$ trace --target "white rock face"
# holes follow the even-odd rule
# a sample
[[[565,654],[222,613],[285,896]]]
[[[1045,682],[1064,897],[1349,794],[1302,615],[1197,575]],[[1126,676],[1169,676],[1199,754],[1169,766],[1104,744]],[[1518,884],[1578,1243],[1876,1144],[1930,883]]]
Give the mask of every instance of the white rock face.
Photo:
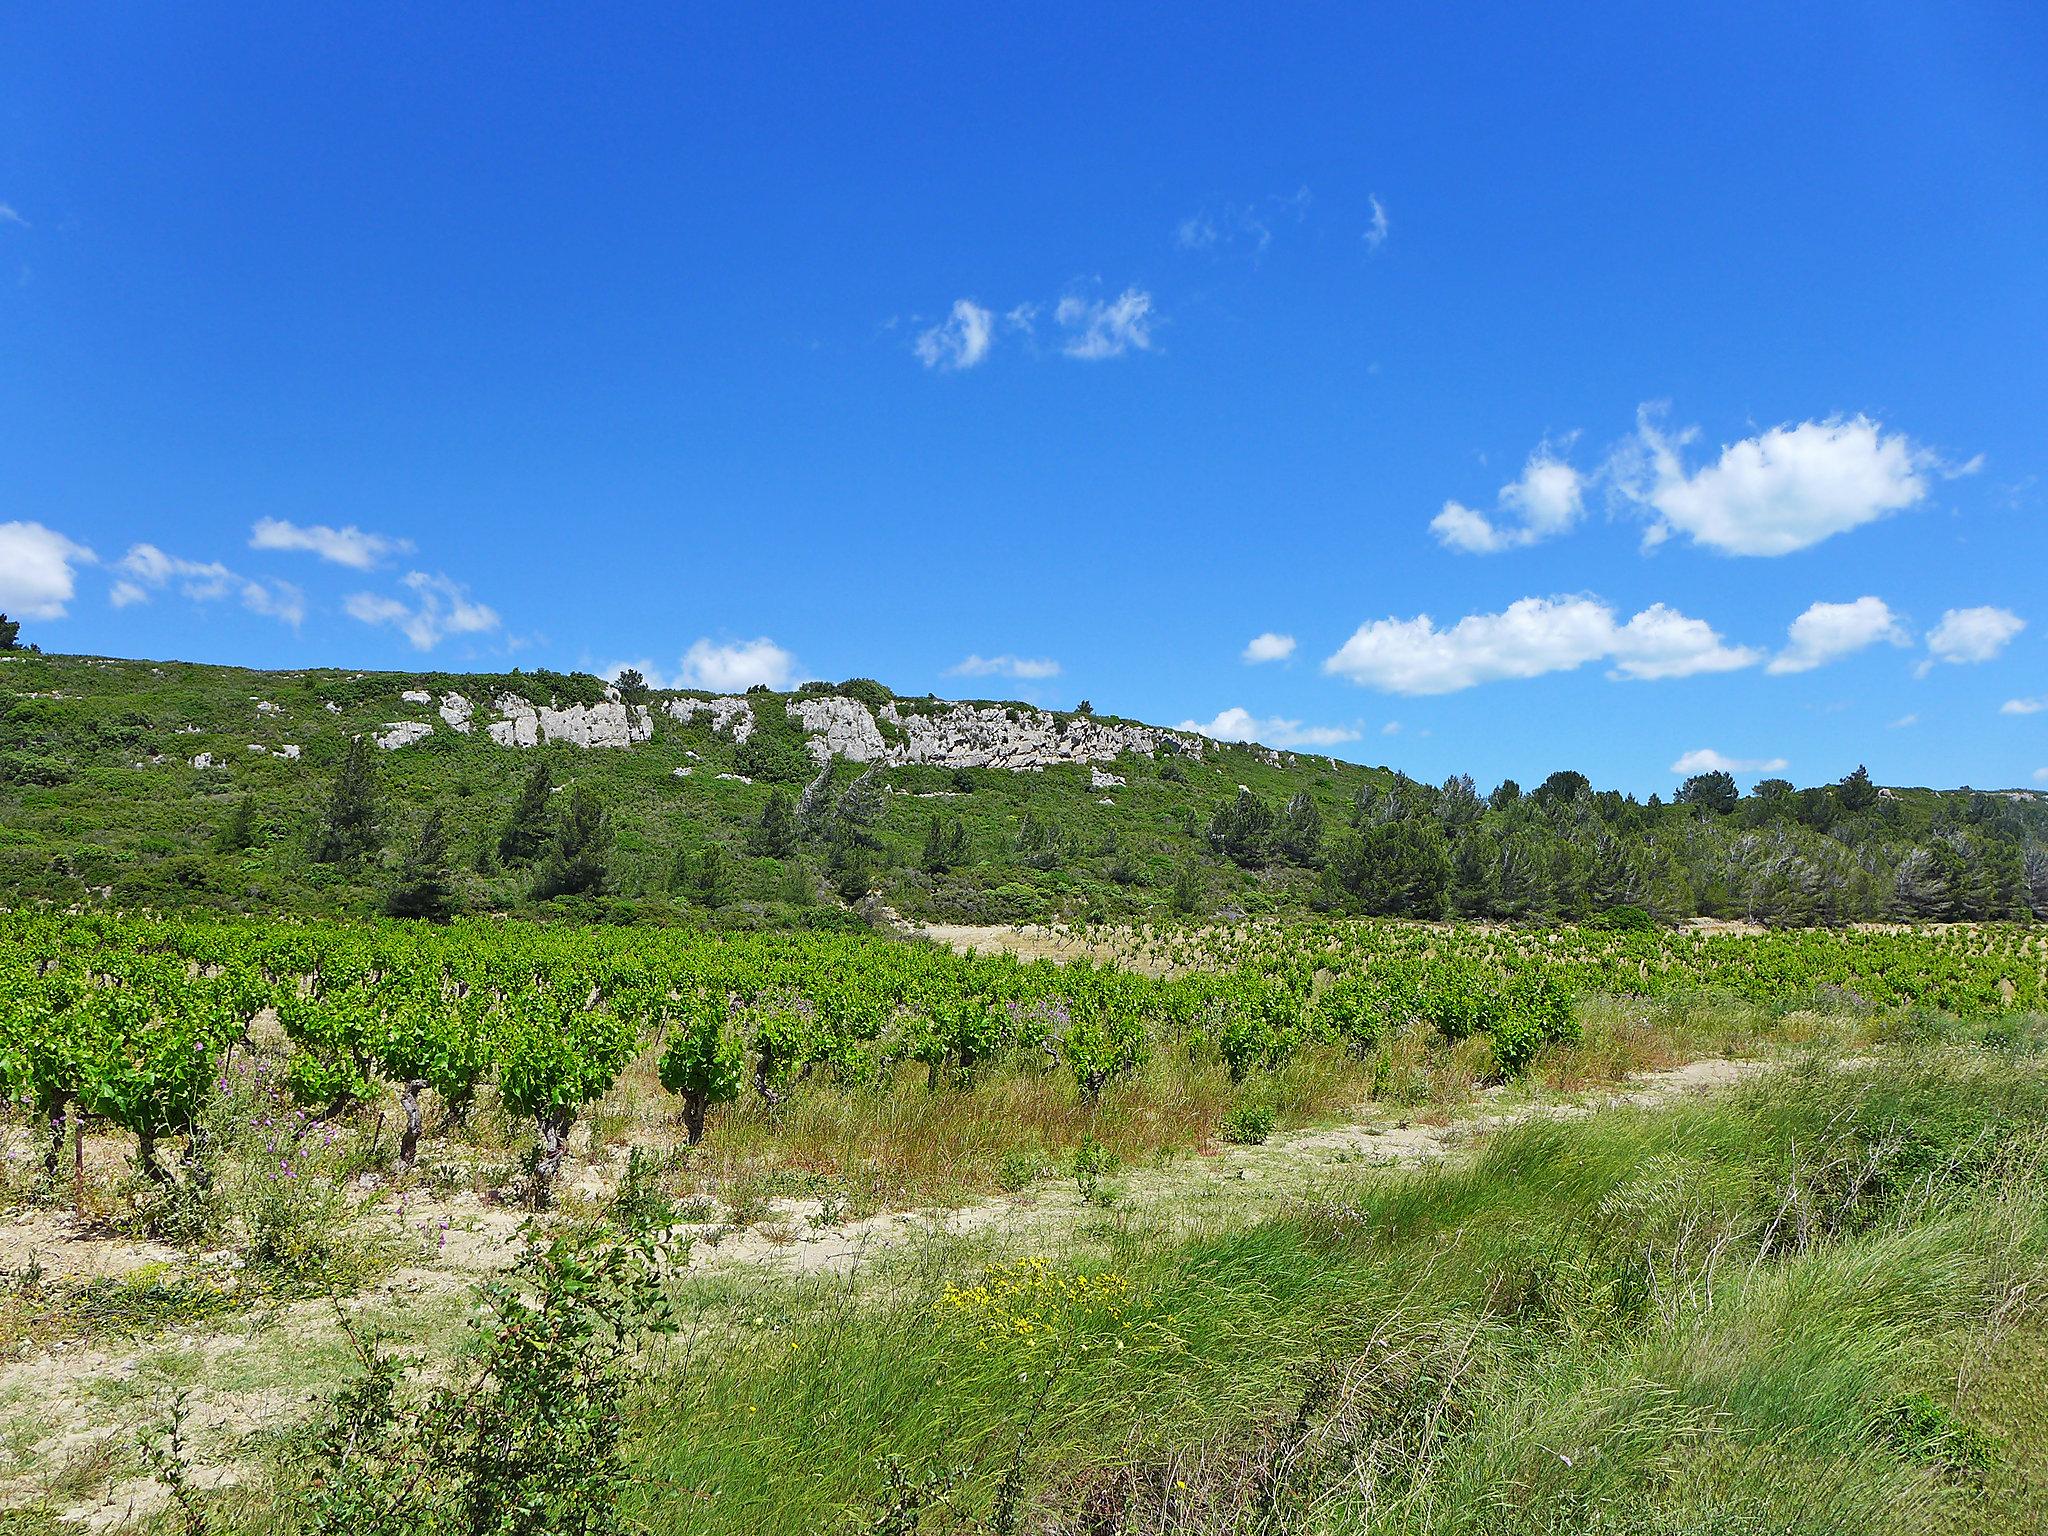
[[[331,700],[324,702],[323,706],[327,712],[338,715],[342,712],[339,706]]]
[[[424,705],[431,703],[431,696],[426,690],[404,690],[400,696],[402,701],[415,704]]]
[[[1145,726],[1102,722],[1086,716],[1069,717],[1064,723],[1053,714],[1025,706],[947,704],[927,714],[893,703],[886,707],[880,723],[901,732],[901,744],[890,744],[879,759],[886,764],[927,764],[1033,771],[1062,764],[1112,761],[1127,751],[1150,758],[1168,741],[1189,757],[1201,757],[1201,741],[1192,735]]]
[[[259,699],[255,701],[258,713],[269,715],[275,715],[281,713],[281,708],[275,702]]]
[[[301,757],[301,747],[296,744],[285,744],[272,755],[280,759],[290,761],[298,761]]]
[[[1115,787],[1124,787],[1126,782],[1125,777],[1096,768],[1091,768],[1091,787],[1098,790]]]
[[[666,711],[680,722],[687,724],[699,714],[709,714],[714,733],[729,736],[735,744],[746,742],[755,727],[750,700],[743,696],[719,696],[709,700],[679,699],[668,701]]]
[[[693,770],[688,764],[683,766],[679,766],[671,770],[672,775],[679,778],[692,776]]]
[[[192,767],[196,770],[206,770],[214,767],[214,760],[211,753],[200,753],[191,759]]]
[[[431,736],[434,728],[430,723],[413,721],[387,722],[375,739],[378,748],[385,751],[399,750]]]
[[[594,705],[575,704],[563,709],[536,705],[508,692],[495,699],[493,708],[500,718],[486,727],[492,740],[503,746],[530,747],[545,742],[559,742],[583,748],[628,747],[650,739],[653,733],[653,720],[647,706],[629,706],[613,698]]]
[[[260,754],[266,753],[268,749],[261,743],[248,743],[247,751]]]
[[[854,762],[867,763],[885,759],[889,747],[869,707],[858,699],[830,695],[803,697],[789,703],[787,713],[802,726],[808,738],[805,746],[820,764],[832,755]]]
[[[439,713],[446,724],[456,732],[466,734],[472,731],[473,705],[464,695],[451,692],[443,696],[439,705]]]

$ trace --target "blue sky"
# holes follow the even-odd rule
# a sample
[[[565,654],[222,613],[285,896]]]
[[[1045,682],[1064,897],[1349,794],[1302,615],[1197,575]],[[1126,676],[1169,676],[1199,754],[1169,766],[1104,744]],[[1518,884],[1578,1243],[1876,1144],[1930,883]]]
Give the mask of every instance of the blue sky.
[[[1864,760],[1882,782],[2017,786],[2048,775],[2048,112],[2048,14],[2035,7],[1946,4],[1699,8],[1033,6],[405,8],[19,7],[0,26],[0,602],[45,648],[269,665],[645,667],[662,680],[720,686],[871,674],[906,692],[1023,697],[1331,750],[1435,779],[1585,771],[1602,785],[1667,792],[1688,760],[1821,782]]]

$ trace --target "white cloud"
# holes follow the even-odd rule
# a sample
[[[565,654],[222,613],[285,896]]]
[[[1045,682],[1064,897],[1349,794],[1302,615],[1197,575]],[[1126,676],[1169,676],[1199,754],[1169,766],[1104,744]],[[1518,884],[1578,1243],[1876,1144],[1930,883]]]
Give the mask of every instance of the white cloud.
[[[1242,653],[1243,662],[1254,664],[1288,660],[1298,647],[1294,636],[1265,631],[1248,642]]]
[[[277,619],[297,630],[302,623],[306,612],[305,594],[293,584],[279,580],[263,581],[251,580],[244,583],[241,594],[244,607],[256,614]]]
[[[1655,518],[1644,540],[1646,548],[1680,532],[1699,544],[1726,554],[1772,556],[1794,552],[1917,503],[1927,494],[1926,472],[1942,468],[1932,454],[1863,415],[1777,427],[1724,448],[1717,462],[1688,471],[1680,451],[1697,432],[1668,433],[1660,426],[1658,408],[1642,408],[1634,441],[1610,458],[1607,468],[1616,489]]]
[[[109,594],[112,605],[118,609],[149,601],[152,594],[176,582],[184,596],[196,602],[214,602],[238,595],[247,610],[299,628],[306,614],[305,594],[295,585],[280,580],[264,581],[242,577],[219,561],[195,561],[171,555],[154,544],[137,542],[112,568],[120,577]]]
[[[1503,613],[1470,615],[1440,631],[1427,614],[1408,620],[1390,618],[1367,622],[1324,665],[1324,671],[1382,691],[1419,695],[1449,693],[1482,683],[1572,670],[1595,659],[1612,661],[1609,677],[1654,680],[1733,670],[1753,665],[1761,656],[1752,649],[1728,646],[1710,626],[1659,603],[1620,623],[1612,607],[1591,597],[1529,598],[1512,603]]]
[[[1257,742],[1264,745],[1283,748],[1326,747],[1357,740],[1361,732],[1354,728],[1304,725],[1301,721],[1275,717],[1260,719],[1241,707],[1232,707],[1222,711],[1209,722],[1183,720],[1177,729],[1225,742]]]
[[[955,301],[947,319],[921,332],[913,342],[913,350],[925,367],[947,371],[959,371],[975,367],[987,357],[994,340],[994,316],[991,310],[962,297]]]
[[[1782,756],[1763,759],[1740,759],[1727,757],[1715,750],[1702,748],[1685,753],[1672,764],[1669,771],[1676,775],[1687,776],[1711,772],[1745,773],[1750,772],[1777,772],[1790,766]]]
[[[1919,723],[1918,713],[1908,713],[1889,722],[1886,729],[1900,729],[1912,727]]]
[[[2036,782],[2048,783],[2048,766],[2034,770],[2033,777]]]
[[[415,595],[412,603],[369,593],[355,593],[344,601],[344,612],[365,625],[393,627],[401,631],[416,650],[429,651],[448,635],[483,633],[498,629],[501,620],[494,610],[469,598],[465,587],[444,575],[411,571],[402,582]]]
[[[249,548],[260,550],[307,552],[329,562],[360,570],[371,570],[395,554],[410,552],[414,546],[410,540],[361,530],[352,524],[338,529],[324,525],[298,525],[276,518],[261,518],[252,526]]]
[[[1061,348],[1067,357],[1085,360],[1100,360],[1119,356],[1130,350],[1148,351],[1151,345],[1152,295],[1130,287],[1113,300],[1090,300],[1071,295],[1060,300],[1053,313],[1056,321],[1068,335]]]
[[[199,562],[172,556],[153,544],[137,543],[112,568],[126,579],[116,587],[115,606],[146,599],[146,589],[161,589],[174,580],[178,581],[185,596],[195,601],[215,601],[233,592],[240,578],[219,561]]]
[[[17,619],[49,620],[63,618],[75,590],[75,565],[97,563],[93,551],[36,522],[16,521],[0,523],[0,610]]]
[[[1912,641],[1888,605],[1876,596],[1865,596],[1848,603],[1814,602],[1789,625],[1787,647],[1770,661],[1766,671],[1776,676],[1807,671],[1882,641],[1905,646]]]
[[[4,203],[0,203],[0,225],[13,225],[23,228],[30,227],[28,221],[11,205]]]
[[[1923,676],[1937,663],[1960,664],[1982,663],[1996,658],[2026,626],[2026,622],[2009,610],[1992,606],[1981,606],[1965,609],[1948,609],[1926,639],[1930,657],[1918,669]]]
[[[1369,251],[1377,251],[1386,241],[1389,231],[1389,220],[1384,206],[1375,194],[1369,197],[1371,219],[1363,238]]]
[[[1007,654],[991,657],[972,654],[946,671],[949,676],[1000,676],[1020,680],[1041,680],[1058,676],[1061,671],[1060,663],[1050,658],[1025,658]]]
[[[1443,546],[1465,553],[1494,553],[1525,546],[1567,531],[1582,516],[1585,478],[1545,441],[1530,456],[1519,478],[1499,489],[1497,513],[1490,515],[1448,500],[1430,527]]]
[[[680,686],[730,693],[760,685],[780,691],[790,686],[796,663],[793,655],[764,636],[751,641],[717,644],[705,637],[695,641],[681,659]]]
[[[2023,716],[2031,715],[2048,710],[2048,694],[2044,696],[2012,698],[2001,704],[2000,714]]]

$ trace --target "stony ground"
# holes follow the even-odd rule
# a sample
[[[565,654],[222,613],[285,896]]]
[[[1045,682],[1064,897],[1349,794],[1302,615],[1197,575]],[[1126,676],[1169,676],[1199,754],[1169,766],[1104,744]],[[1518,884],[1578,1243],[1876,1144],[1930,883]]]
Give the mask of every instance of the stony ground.
[[[445,1199],[369,1192],[352,1239],[385,1245],[398,1259],[371,1287],[339,1304],[325,1299],[258,1302],[201,1328],[171,1329],[143,1338],[96,1338],[37,1348],[0,1368],[0,1508],[43,1507],[86,1529],[119,1529],[160,1507],[163,1492],[141,1472],[136,1435],[162,1423],[183,1393],[186,1433],[204,1481],[245,1476],[263,1439],[302,1418],[320,1393],[348,1373],[353,1356],[342,1322],[343,1313],[429,1355],[458,1339],[478,1281],[509,1264],[521,1247],[524,1214],[465,1195]],[[764,1219],[739,1230],[712,1220],[679,1228],[691,1241],[688,1266],[729,1293],[733,1282],[771,1287],[779,1280],[834,1275],[857,1287],[886,1272],[889,1262],[970,1235],[1008,1252],[1050,1252],[1071,1246],[1087,1223],[1121,1214],[1171,1234],[1215,1230],[1257,1220],[1349,1170],[1434,1163],[1488,1130],[1523,1118],[1581,1116],[1613,1103],[1650,1106],[1730,1085],[1764,1064],[1708,1059],[1638,1078],[1620,1091],[1574,1101],[1531,1099],[1500,1089],[1483,1093],[1467,1115],[1443,1125],[1404,1120],[1367,1105],[1342,1121],[1248,1146],[1220,1146],[1106,1174],[1091,1200],[1073,1178],[1045,1179],[1025,1190],[950,1210],[901,1211],[836,1222],[817,1201],[772,1201]],[[69,1279],[202,1270],[225,1259],[79,1229],[66,1214],[31,1209],[0,1220],[0,1265]],[[600,1165],[579,1175],[587,1194],[601,1191],[608,1172]]]

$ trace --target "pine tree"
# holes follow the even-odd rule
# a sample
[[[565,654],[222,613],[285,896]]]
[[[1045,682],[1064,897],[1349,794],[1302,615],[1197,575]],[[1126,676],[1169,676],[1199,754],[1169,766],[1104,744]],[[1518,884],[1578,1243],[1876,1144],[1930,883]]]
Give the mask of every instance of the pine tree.
[[[450,876],[448,843],[441,812],[437,807],[428,813],[414,842],[404,854],[396,884],[386,896],[385,911],[394,918],[417,918],[442,923],[455,914],[458,904]]]
[[[329,802],[311,853],[315,862],[352,865],[381,847],[377,812],[375,750],[367,736],[354,736],[347,755],[335,780]]]
[[[957,817],[936,817],[928,826],[921,862],[922,868],[931,873],[942,873],[968,862],[970,853],[968,835],[964,821]]]
[[[748,851],[755,856],[782,859],[794,852],[798,839],[798,827],[794,804],[786,790],[778,788],[773,790],[758,822],[748,836]]]
[[[214,843],[216,849],[224,854],[245,851],[255,843],[257,835],[255,802],[253,796],[244,794],[239,800],[228,822],[223,825],[216,835]]]
[[[516,866],[530,864],[546,847],[550,836],[553,784],[549,765],[542,761],[532,769],[523,786],[518,800],[498,839],[498,856],[504,864]]]
[[[1837,783],[1837,797],[1843,810],[1852,814],[1868,809],[1878,801],[1879,795],[1871,780],[1866,767],[1860,763],[1853,771]]]
[[[1321,861],[1324,836],[1324,822],[1322,814],[1312,797],[1304,791],[1295,794],[1288,802],[1281,816],[1274,837],[1274,847],[1293,864],[1308,868],[1316,867]]]
[[[1234,802],[1215,810],[1208,825],[1207,838],[1212,848],[1244,867],[1256,867],[1268,861],[1274,840],[1275,818],[1271,809],[1247,788],[1241,787]]]
[[[9,619],[5,613],[0,613],[0,651],[11,651],[19,648],[18,641],[20,626],[19,622]]]
[[[637,705],[646,702],[650,690],[644,675],[636,668],[628,667],[621,670],[614,682],[622,701],[629,705]]]
[[[730,895],[728,871],[722,848],[715,843],[706,846],[698,857],[693,885],[693,894],[696,901],[709,910],[715,910],[725,905]]]
[[[569,803],[557,825],[552,845],[538,873],[532,891],[533,900],[544,900],[561,895],[573,894],[602,895],[608,883],[611,828],[607,814],[593,796],[580,788],[572,791]]]

